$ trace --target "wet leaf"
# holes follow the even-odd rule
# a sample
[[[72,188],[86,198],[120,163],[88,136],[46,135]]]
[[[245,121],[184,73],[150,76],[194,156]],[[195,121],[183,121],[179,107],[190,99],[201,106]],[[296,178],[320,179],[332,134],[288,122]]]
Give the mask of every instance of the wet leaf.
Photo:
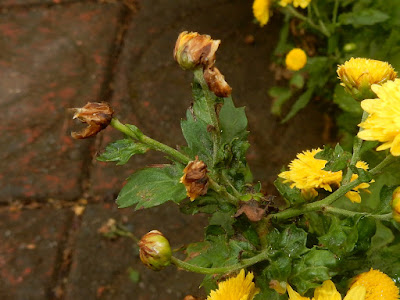
[[[119,208],[135,206],[135,209],[146,208],[160,205],[170,200],[171,200],[177,203],[186,198],[186,190],[183,184],[180,183],[180,179],[183,174],[183,167],[178,165],[163,165],[159,167],[146,168],[138,171],[129,177],[127,182],[120,192],[116,201]]]
[[[117,162],[117,165],[122,165],[126,164],[131,157],[136,154],[143,154],[147,152],[149,148],[145,145],[141,143],[134,141],[130,139],[123,139],[109,144],[101,155],[97,157],[97,160],[104,162],[112,161]]]

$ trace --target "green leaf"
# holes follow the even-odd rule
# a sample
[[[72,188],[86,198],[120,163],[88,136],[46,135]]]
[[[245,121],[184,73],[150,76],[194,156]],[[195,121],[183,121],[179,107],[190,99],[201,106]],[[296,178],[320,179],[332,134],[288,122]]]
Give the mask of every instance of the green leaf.
[[[126,164],[131,157],[136,154],[143,154],[147,152],[149,148],[145,145],[141,143],[134,141],[130,139],[122,139],[109,144],[101,155],[97,157],[97,160],[104,162],[114,161],[117,162],[117,165],[122,165]]]
[[[331,279],[331,277],[336,273],[332,270],[337,266],[338,261],[333,253],[327,250],[318,250],[314,248],[309,251],[309,252],[294,263],[293,268],[292,275],[289,279],[290,284],[292,284],[296,287],[296,291],[303,295],[307,290],[320,286],[323,281]]]
[[[127,271],[128,271],[129,277],[130,280],[134,283],[138,283],[140,279],[140,273],[136,270],[131,267],[129,267]]]
[[[395,237],[391,229],[382,224],[380,221],[376,221],[376,232],[374,236],[372,237],[371,242],[371,246],[367,253],[369,255],[367,256],[371,256],[375,253],[378,252],[391,243],[392,243]]]
[[[225,98],[224,103],[219,113],[219,117],[221,134],[221,144],[228,143],[237,138],[241,140],[245,140],[248,134],[247,127],[248,122],[246,116],[244,107],[236,108],[231,98]]]
[[[129,177],[127,182],[120,192],[116,201],[119,208],[123,208],[131,206],[135,206],[135,209],[146,208],[160,205],[170,200],[171,200],[177,203],[186,198],[186,190],[183,184],[180,183],[180,179],[183,174],[183,167],[179,165],[163,165],[160,167],[147,168],[138,171]]]
[[[269,265],[265,270],[267,277],[268,278],[280,281],[287,281],[287,279],[290,275],[292,270],[292,258],[291,258],[285,254],[281,254],[276,256],[271,260]]]
[[[314,91],[314,88],[308,88],[297,100],[293,105],[291,108],[291,110],[289,112],[281,122],[284,123],[286,122],[296,115],[298,111],[299,111],[305,107],[309,102],[310,101]]]
[[[268,90],[268,94],[273,98],[273,100],[271,108],[271,113],[275,115],[280,116],[281,114],[282,106],[289,100],[292,95],[292,93],[290,89],[286,87],[273,87]]]
[[[389,19],[389,15],[383,12],[376,9],[365,9],[357,12],[343,13],[339,16],[339,22],[345,25],[352,25],[355,27],[374,25],[374,24],[384,22]]]
[[[307,233],[302,229],[296,227],[293,223],[285,228],[281,233],[276,228],[268,234],[267,239],[269,245],[272,249],[276,249],[278,254],[283,252],[290,257],[294,258],[298,257],[307,251],[307,248],[305,247],[307,239]]]
[[[335,103],[344,111],[351,113],[358,114],[362,115],[362,109],[360,103],[361,102],[356,101],[352,96],[348,94],[340,84],[336,84],[333,97],[334,104]]]
[[[329,229],[326,234],[318,238],[321,247],[327,248],[335,254],[339,256],[349,255],[354,248],[358,239],[358,232],[356,224],[350,219],[341,220],[333,215],[331,219],[332,221]]]
[[[337,144],[333,150],[330,146],[325,146],[323,150],[315,155],[315,158],[319,159],[323,159],[328,161],[324,169],[324,170],[329,171],[336,172],[345,169],[350,161],[352,156],[350,152],[344,151],[342,147],[338,144]]]
[[[381,187],[380,196],[380,200],[378,204],[378,205],[374,211],[375,214],[384,214],[389,213],[392,211],[390,203],[391,203],[392,197],[394,190],[399,186],[389,186],[385,185]]]
[[[296,73],[295,72],[289,82],[290,86],[292,86],[298,89],[299,89],[303,88],[304,84],[304,78],[302,74],[303,73],[297,72]]]
[[[301,195],[301,191],[295,187],[293,188],[290,187],[290,184],[284,183],[283,184],[283,179],[278,177],[274,182],[274,184],[278,191],[286,201],[292,205],[297,205],[305,202],[305,201]]]
[[[218,211],[214,212],[209,221],[210,226],[211,225],[218,225],[222,227],[225,231],[228,236],[229,237],[233,235],[234,233],[232,226],[235,221],[235,219],[233,216],[234,212],[233,210],[228,212]]]
[[[188,146],[188,154],[193,158],[197,155],[199,159],[204,161],[207,165],[211,165],[212,159],[213,144],[212,140],[211,135],[207,130],[207,125],[204,121],[200,119],[196,119],[188,109],[187,114],[187,119],[181,121],[181,126],[183,134],[187,142]]]
[[[193,113],[197,120],[201,120],[206,124],[210,124],[212,123],[211,118],[208,112],[207,104],[205,95],[203,90],[202,89],[200,84],[195,79],[192,85],[192,92],[194,100],[193,107]]]

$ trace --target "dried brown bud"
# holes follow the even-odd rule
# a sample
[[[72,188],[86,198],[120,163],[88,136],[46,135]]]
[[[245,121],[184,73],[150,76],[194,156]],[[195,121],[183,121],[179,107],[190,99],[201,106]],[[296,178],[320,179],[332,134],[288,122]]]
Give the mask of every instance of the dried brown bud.
[[[184,184],[186,188],[187,194],[191,201],[195,200],[199,196],[205,195],[207,192],[209,181],[208,183],[207,169],[207,165],[203,161],[199,161],[196,155],[196,160],[191,162],[186,166],[184,170],[184,174],[181,179],[180,182]]]
[[[214,66],[216,53],[220,43],[220,40],[212,40],[209,35],[201,35],[196,32],[191,32],[183,31],[179,36],[176,42],[173,55],[174,55],[174,59],[178,62],[181,67],[186,70],[193,69],[201,64],[205,67]]]
[[[189,295],[185,296],[186,297],[182,300],[198,300],[201,298],[197,298],[191,295]]]
[[[232,89],[227,82],[226,82],[224,77],[216,67],[209,67],[211,68],[206,68],[204,71],[204,78],[209,88],[216,96],[221,97],[227,97],[231,94],[232,90]]]
[[[74,108],[70,109],[75,113],[73,119],[78,118],[81,122],[89,124],[87,127],[78,132],[72,132],[71,136],[76,139],[82,139],[94,136],[99,132],[107,127],[111,121],[113,114],[113,110],[107,103],[103,102],[99,103],[93,102],[88,102],[84,107],[80,108]]]

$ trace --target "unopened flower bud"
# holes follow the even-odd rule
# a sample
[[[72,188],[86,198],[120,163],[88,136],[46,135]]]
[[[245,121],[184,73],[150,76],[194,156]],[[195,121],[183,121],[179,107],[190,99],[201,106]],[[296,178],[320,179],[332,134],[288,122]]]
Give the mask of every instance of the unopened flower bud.
[[[201,35],[196,32],[191,32],[183,31],[179,36],[176,42],[174,50],[174,58],[182,68],[186,70],[193,69],[201,64],[205,67],[214,66],[216,53],[220,43],[220,40],[214,40],[208,35]]]
[[[172,254],[170,245],[168,240],[164,237],[162,233],[157,230],[153,230],[143,236],[139,242],[140,252],[140,258],[143,263],[152,270],[159,271],[168,266],[171,262],[171,258]]]
[[[389,80],[393,80],[397,77],[397,73],[394,70],[391,65],[386,62],[363,58],[351,58],[350,60],[339,66],[337,72],[339,77],[342,82],[341,84],[349,94],[351,94],[354,99],[359,100],[363,100],[369,98],[375,98],[375,95],[371,89],[371,84],[376,84],[381,85]]]
[[[392,197],[391,207],[392,207],[393,218],[395,221],[400,223],[400,187],[397,187],[394,191]]]
[[[212,67],[210,68],[206,68],[204,71],[204,78],[209,88],[216,96],[221,97],[227,97],[231,94],[232,90],[232,89],[227,82],[226,82],[224,77],[216,67]]]
[[[287,286],[286,282],[280,282],[276,280],[272,280],[269,282],[269,286],[272,290],[273,289],[278,293],[282,295],[286,293],[286,286]]]
[[[82,139],[94,136],[99,132],[107,127],[111,121],[113,114],[113,110],[107,103],[103,102],[99,103],[93,102],[88,102],[84,107],[80,108],[72,108],[71,110],[75,113],[73,119],[78,118],[81,122],[89,124],[87,127],[78,132],[72,132],[71,136],[76,139]]]
[[[199,161],[196,155],[196,160],[191,162],[186,166],[184,170],[183,169],[184,174],[181,179],[180,182],[184,184],[187,192],[187,194],[191,201],[195,200],[199,196],[205,195],[207,193],[208,187],[207,165],[203,161]]]

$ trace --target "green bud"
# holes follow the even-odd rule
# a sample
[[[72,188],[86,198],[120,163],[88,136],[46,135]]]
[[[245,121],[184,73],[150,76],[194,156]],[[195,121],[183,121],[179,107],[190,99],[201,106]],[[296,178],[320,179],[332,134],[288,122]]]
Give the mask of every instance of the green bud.
[[[171,258],[172,254],[170,245],[168,240],[157,230],[153,230],[148,233],[142,237],[138,244],[140,248],[140,258],[143,263],[149,268],[155,271],[160,271],[171,263]]]

